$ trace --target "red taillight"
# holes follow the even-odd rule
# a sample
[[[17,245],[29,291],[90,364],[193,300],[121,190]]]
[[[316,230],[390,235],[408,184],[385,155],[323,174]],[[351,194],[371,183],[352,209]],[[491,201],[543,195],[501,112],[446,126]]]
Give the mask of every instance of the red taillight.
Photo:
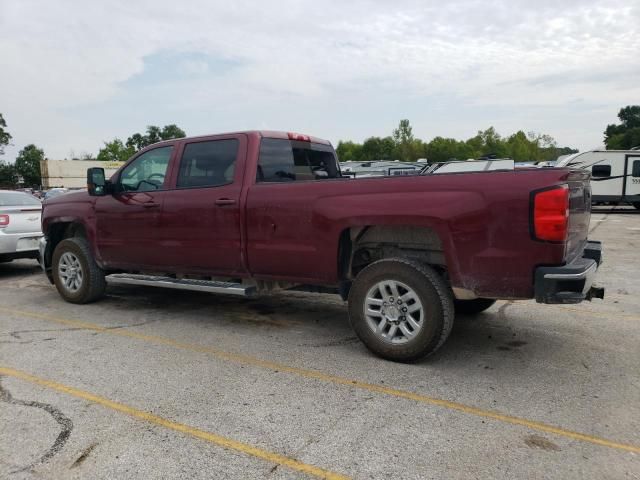
[[[291,132],[288,132],[288,136],[289,140],[294,140],[301,141],[310,142],[310,137],[307,135],[300,134]]]
[[[10,219],[9,215],[3,214],[1,215],[0,216],[0,229],[9,225]]]
[[[569,206],[569,191],[568,186],[564,185],[554,188],[536,193],[534,197],[533,219],[534,237],[539,240],[562,242],[566,241],[568,228]]]

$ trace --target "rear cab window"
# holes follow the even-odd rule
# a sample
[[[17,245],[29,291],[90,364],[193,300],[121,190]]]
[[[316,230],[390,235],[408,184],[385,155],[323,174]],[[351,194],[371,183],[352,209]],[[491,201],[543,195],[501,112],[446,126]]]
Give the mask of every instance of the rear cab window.
[[[322,144],[283,139],[263,138],[261,144],[256,179],[258,183],[277,183],[301,181],[311,181],[335,178],[341,177],[334,152],[331,146]]]

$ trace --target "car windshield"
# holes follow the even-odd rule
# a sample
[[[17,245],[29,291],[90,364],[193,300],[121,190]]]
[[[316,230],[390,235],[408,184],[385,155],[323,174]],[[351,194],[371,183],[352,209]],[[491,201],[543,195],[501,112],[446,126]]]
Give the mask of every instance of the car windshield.
[[[40,201],[36,198],[28,194],[21,192],[0,192],[0,207],[7,206],[19,206],[40,205]]]

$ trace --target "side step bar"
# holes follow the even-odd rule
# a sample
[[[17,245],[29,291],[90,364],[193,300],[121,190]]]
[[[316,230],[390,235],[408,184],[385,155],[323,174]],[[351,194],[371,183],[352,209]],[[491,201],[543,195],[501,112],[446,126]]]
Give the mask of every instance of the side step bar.
[[[199,291],[244,296],[250,296],[255,294],[256,290],[255,286],[246,286],[241,284],[217,281],[200,280],[190,279],[178,279],[170,277],[136,274],[112,274],[105,277],[109,284],[124,285],[139,285],[159,287],[186,290]]]

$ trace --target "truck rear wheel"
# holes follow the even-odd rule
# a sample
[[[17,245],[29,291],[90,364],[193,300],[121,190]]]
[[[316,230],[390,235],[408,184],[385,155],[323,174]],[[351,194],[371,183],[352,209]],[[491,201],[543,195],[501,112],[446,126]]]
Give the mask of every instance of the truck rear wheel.
[[[57,245],[54,251],[52,261],[52,270],[55,286],[62,298],[71,303],[83,304],[92,302],[103,296],[106,288],[106,284],[104,271],[98,267],[93,258],[87,242],[84,238],[75,237],[63,240]]]
[[[454,303],[456,313],[469,314],[475,314],[480,313],[484,311],[489,308],[497,302],[493,299],[480,298],[469,300],[455,300]]]
[[[352,327],[360,339],[370,351],[389,360],[405,362],[418,360],[435,352],[445,341],[449,335],[453,325],[454,313],[453,296],[449,287],[440,275],[432,268],[412,260],[400,258],[392,258],[374,262],[360,272],[354,282],[349,295],[349,316]]]

